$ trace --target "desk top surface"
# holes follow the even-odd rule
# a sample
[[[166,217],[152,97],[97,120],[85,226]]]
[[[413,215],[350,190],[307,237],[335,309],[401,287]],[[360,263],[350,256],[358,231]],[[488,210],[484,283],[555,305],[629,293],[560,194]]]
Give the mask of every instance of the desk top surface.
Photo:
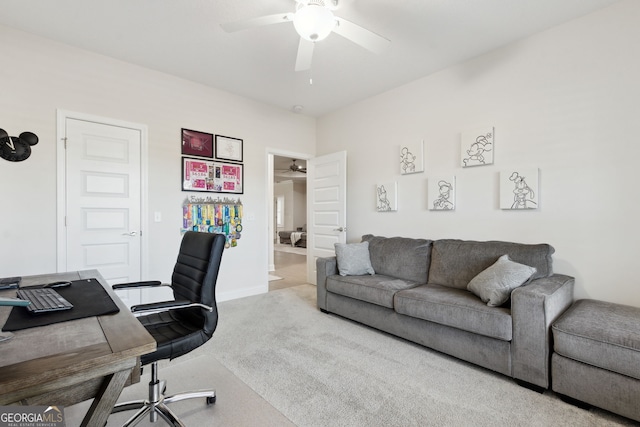
[[[13,402],[10,393],[64,377],[76,376],[90,378],[126,360],[128,364],[137,357],[155,350],[156,342],[116,295],[97,270],[82,271],[23,277],[21,286],[28,286],[62,280],[73,280],[95,278],[103,285],[113,300],[120,309],[119,313],[76,320],[16,331],[11,339],[0,343],[0,404]],[[0,307],[0,326],[5,324],[12,307]],[[11,297],[15,296],[15,290],[1,291],[0,296]]]

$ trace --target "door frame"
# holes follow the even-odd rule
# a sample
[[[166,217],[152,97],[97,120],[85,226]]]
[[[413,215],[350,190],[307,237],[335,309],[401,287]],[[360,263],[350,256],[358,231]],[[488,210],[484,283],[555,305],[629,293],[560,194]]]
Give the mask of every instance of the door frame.
[[[266,180],[267,208],[267,222],[268,262],[268,271],[275,271],[274,256],[274,244],[273,240],[274,232],[274,178],[275,172],[274,167],[274,156],[289,157],[307,161],[315,156],[307,153],[302,153],[266,147],[266,166],[267,176]],[[305,184],[308,190],[308,180]],[[307,222],[308,220],[308,206],[307,208]]]
[[[56,231],[56,248],[57,260],[56,264],[57,272],[66,272],[67,256],[67,244],[65,218],[66,214],[66,154],[65,149],[66,119],[74,119],[133,129],[139,131],[141,139],[140,151],[140,174],[141,196],[140,201],[141,257],[140,261],[141,269],[141,280],[148,278],[148,241],[149,237],[147,233],[148,226],[148,129],[146,125],[110,118],[65,110],[57,109],[56,149],[57,163]]]

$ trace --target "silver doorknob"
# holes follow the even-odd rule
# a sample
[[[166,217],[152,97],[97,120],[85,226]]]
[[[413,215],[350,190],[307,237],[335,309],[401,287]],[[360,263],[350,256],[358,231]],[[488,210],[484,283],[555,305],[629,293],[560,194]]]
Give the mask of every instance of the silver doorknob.
[[[339,228],[332,230],[335,231],[344,232],[348,229],[345,227],[339,227]]]
[[[135,231],[133,231],[128,233],[124,233],[121,235],[126,236],[132,236],[132,237],[137,235],[137,232]]]

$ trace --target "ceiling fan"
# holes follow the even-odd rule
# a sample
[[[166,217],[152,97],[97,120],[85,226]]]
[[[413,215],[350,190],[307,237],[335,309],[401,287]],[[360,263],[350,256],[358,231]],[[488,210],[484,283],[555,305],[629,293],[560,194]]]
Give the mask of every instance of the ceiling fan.
[[[324,39],[333,32],[349,40],[374,53],[381,53],[391,41],[352,22],[334,15],[333,11],[337,9],[339,0],[296,0],[296,12],[286,12],[233,22],[220,24],[225,32],[234,32],[262,26],[292,22],[296,31],[300,36],[295,71],[302,71],[310,69],[315,43]]]
[[[296,164],[297,159],[292,159],[292,163],[287,167],[289,168],[280,171],[280,172],[285,173],[301,173],[305,174],[307,173],[307,169],[301,165]]]

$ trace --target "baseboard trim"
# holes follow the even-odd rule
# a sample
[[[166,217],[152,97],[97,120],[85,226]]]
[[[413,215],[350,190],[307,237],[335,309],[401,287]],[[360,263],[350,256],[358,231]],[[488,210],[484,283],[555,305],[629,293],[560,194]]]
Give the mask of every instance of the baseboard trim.
[[[257,295],[263,294],[268,292],[268,285],[266,286],[261,286],[240,290],[242,291],[236,291],[222,292],[216,295],[217,302],[221,302],[226,301]]]

